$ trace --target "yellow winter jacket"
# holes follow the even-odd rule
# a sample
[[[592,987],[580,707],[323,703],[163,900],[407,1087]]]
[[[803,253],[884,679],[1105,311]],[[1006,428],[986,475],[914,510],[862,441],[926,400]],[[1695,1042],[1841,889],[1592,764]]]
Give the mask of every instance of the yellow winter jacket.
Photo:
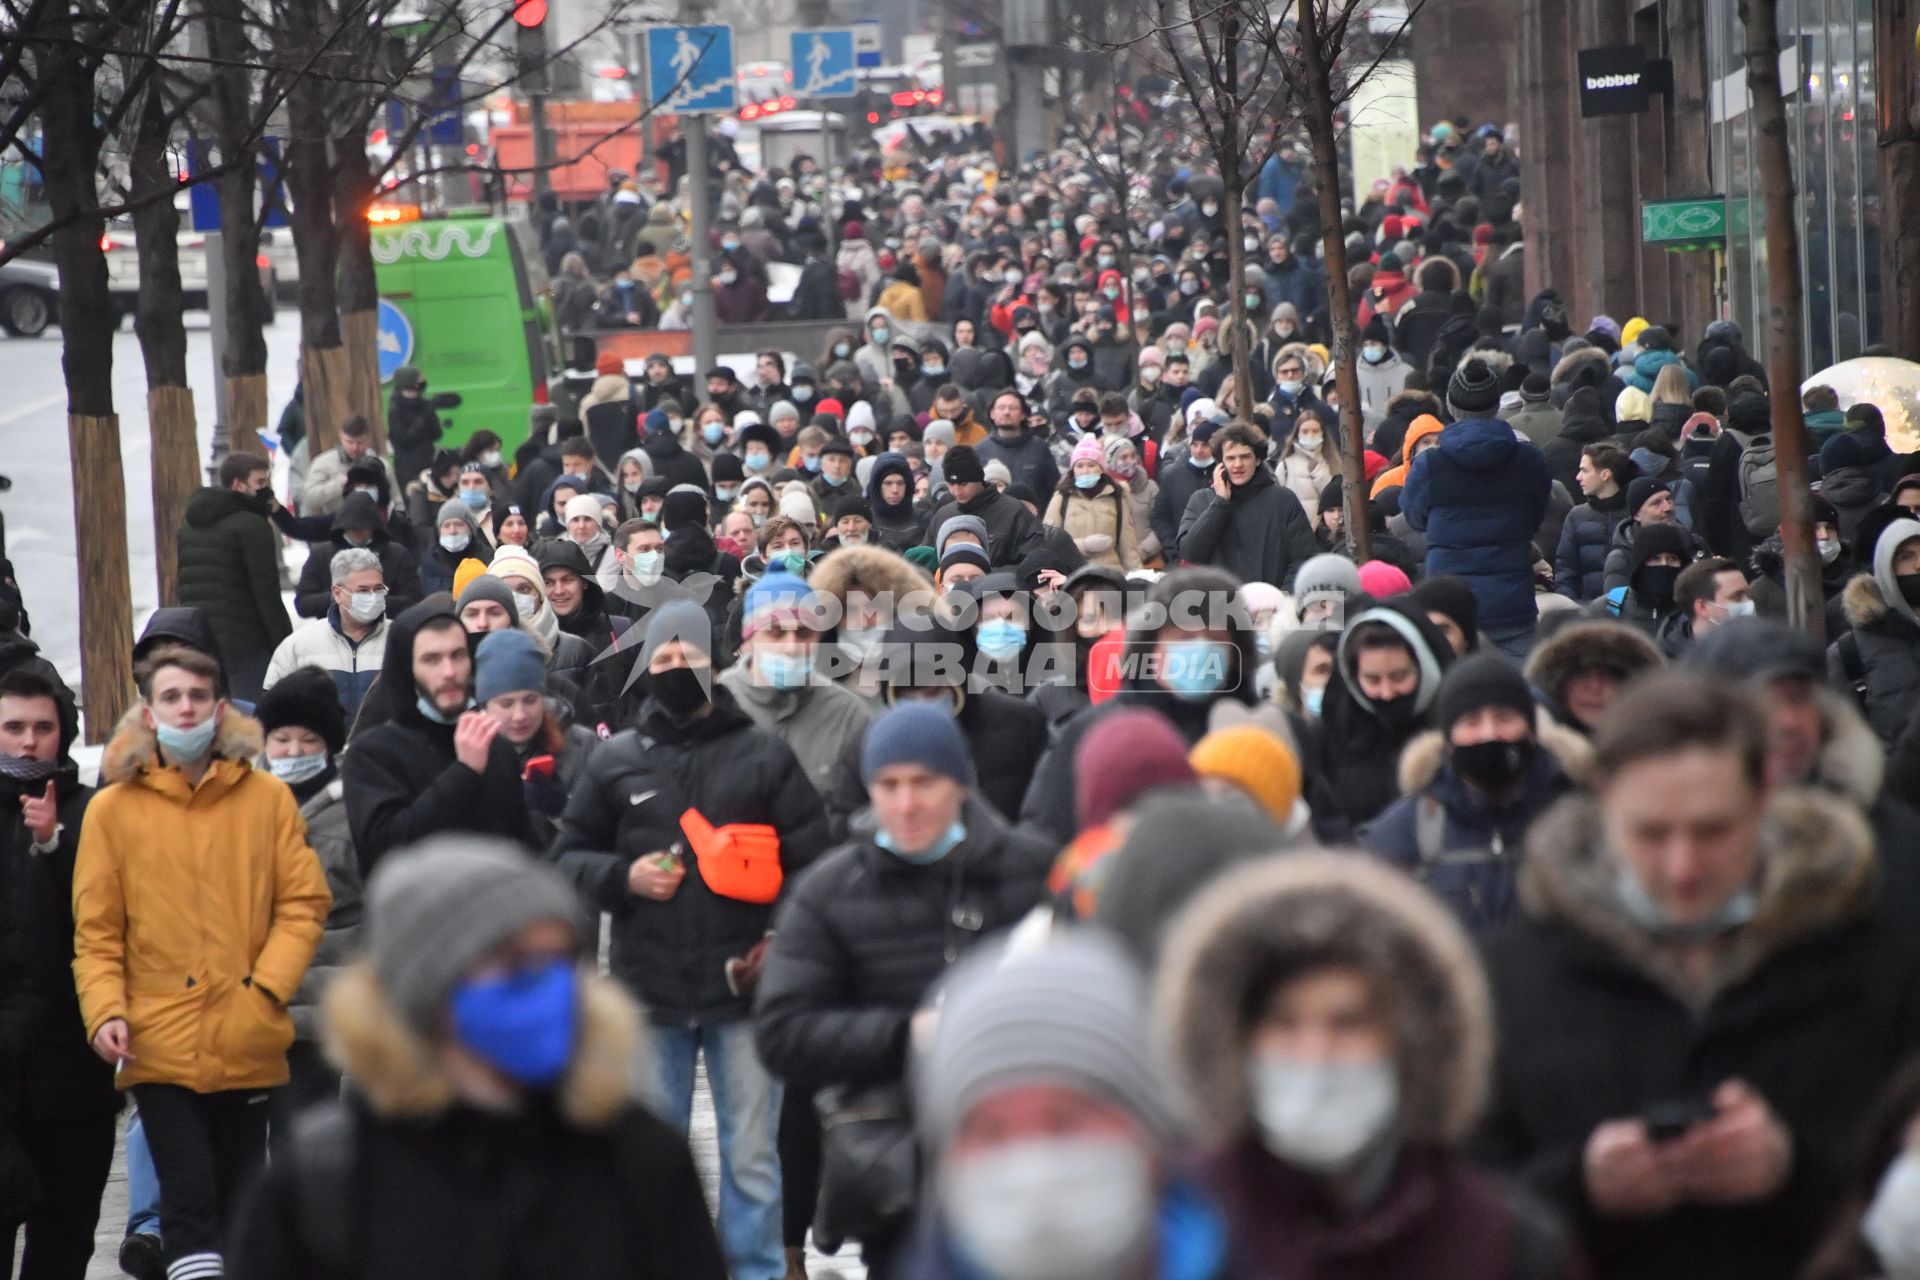
[[[331,895],[290,789],[270,774],[251,767],[264,741],[258,722],[228,707],[214,742],[215,759],[196,788],[178,768],[161,764],[154,733],[136,705],[121,722],[102,759],[101,790],[90,805],[80,835],[73,883],[76,985],[88,1037],[114,1017],[129,1022],[131,1058],[116,1075],[119,1087],[161,1082],[204,1092],[271,1087],[288,1081],[286,1052],[295,1030],[283,1003],[296,992],[322,933]]]

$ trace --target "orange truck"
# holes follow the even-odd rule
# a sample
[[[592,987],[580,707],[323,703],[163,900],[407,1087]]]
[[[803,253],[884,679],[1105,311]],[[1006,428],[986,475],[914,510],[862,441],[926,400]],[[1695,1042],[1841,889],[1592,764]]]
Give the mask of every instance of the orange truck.
[[[636,122],[636,103],[551,103],[547,109],[547,128],[552,137],[556,166],[548,174],[549,185],[563,205],[594,200],[606,193],[608,170],[637,174],[643,169],[642,129],[653,130],[650,154],[656,155],[672,130],[673,117],[652,116]],[[522,120],[493,127],[491,140],[497,164],[507,172],[507,198],[524,203],[532,199],[535,152],[531,122]],[[657,176],[664,177],[664,169],[656,169]]]

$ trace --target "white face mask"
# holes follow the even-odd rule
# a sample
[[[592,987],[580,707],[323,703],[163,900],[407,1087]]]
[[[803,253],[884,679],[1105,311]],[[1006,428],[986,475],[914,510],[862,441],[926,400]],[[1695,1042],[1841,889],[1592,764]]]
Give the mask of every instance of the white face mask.
[[[1321,433],[1301,433],[1296,438],[1300,447],[1307,452],[1317,452],[1323,446],[1324,438]]]
[[[1140,1252],[1154,1222],[1154,1192],[1148,1158],[1135,1142],[1115,1137],[1024,1140],[956,1163],[944,1173],[940,1193],[943,1215],[959,1251],[994,1280],[1091,1280],[1119,1274]]]
[[[1838,558],[1842,549],[1842,543],[1837,539],[1819,539],[1816,544],[1822,564],[1833,564]]]
[[[516,609],[520,620],[524,622],[533,618],[538,611],[540,602],[534,596],[522,594],[515,592],[515,599]]]
[[[1279,1158],[1314,1173],[1329,1174],[1347,1168],[1393,1121],[1400,1106],[1396,1064],[1385,1058],[1368,1061],[1310,1062],[1281,1055],[1252,1055],[1247,1067],[1254,1115],[1266,1147]]]
[[[634,553],[630,558],[633,576],[641,585],[651,585],[659,580],[663,572],[664,554],[661,550]]]
[[[374,623],[384,614],[386,603],[384,594],[373,592],[357,592],[350,594],[348,613],[355,621],[364,625]]]
[[[1891,1280],[1920,1280],[1920,1153],[1904,1150],[1886,1170],[1860,1229]]]
[[[479,459],[483,466],[490,468],[498,467],[502,460],[502,452],[496,449],[484,452]]]
[[[471,538],[469,534],[464,532],[448,534],[441,534],[439,538],[440,545],[447,551],[451,553],[457,553],[465,550],[470,544]]]

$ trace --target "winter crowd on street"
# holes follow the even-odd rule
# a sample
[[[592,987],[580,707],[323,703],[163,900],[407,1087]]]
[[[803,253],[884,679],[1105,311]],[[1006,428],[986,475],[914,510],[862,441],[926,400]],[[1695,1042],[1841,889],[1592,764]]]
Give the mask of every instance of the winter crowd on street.
[[[1775,385],[1729,320],[1689,334],[1657,317],[1576,317],[1558,292],[1526,294],[1522,146],[1513,129],[1444,122],[1330,228],[1303,155],[1283,146],[1236,201],[1146,98],[1128,98],[1097,144],[1014,161],[981,136],[750,173],[722,146],[705,178],[714,204],[713,286],[722,323],[838,320],[819,352],[764,347],[740,370],[601,356],[580,398],[448,446],[418,369],[398,372],[384,425],[350,418],[318,453],[291,409],[291,470],[237,451],[192,499],[178,541],[180,605],[155,612],[133,650],[137,694],[89,785],[75,766],[76,700],[28,638],[30,600],[0,604],[0,837],[12,910],[0,919],[0,1201],[30,1280],[82,1280],[120,1140],[133,1204],[118,1262],[142,1280],[804,1279],[808,1253],[854,1243],[875,1280],[1913,1280],[1920,1275],[1920,809],[1920,479],[1873,404]],[[692,305],[681,206],[618,177],[602,208],[536,211],[565,332],[681,326]],[[1801,396],[1828,645],[1789,625],[1772,397]],[[1325,252],[1343,245],[1358,337],[1358,405],[1338,405]],[[1368,537],[1345,527],[1342,407],[1362,429]],[[718,1120],[718,1195],[704,1192],[687,1140],[697,1090]],[[768,267],[800,267],[791,302],[768,302]],[[281,550],[306,542],[288,616]],[[1111,182],[1116,136],[1139,163]]]

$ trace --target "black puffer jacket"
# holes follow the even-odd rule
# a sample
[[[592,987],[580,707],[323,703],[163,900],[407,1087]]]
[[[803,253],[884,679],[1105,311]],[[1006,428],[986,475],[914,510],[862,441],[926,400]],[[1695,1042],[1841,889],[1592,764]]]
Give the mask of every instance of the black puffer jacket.
[[[1569,395],[1564,406],[1562,424],[1558,435],[1541,446],[1553,479],[1561,483],[1570,494],[1579,493],[1576,477],[1582,451],[1588,445],[1607,440],[1614,430],[1604,417],[1598,392],[1590,387],[1580,387]]]
[[[514,839],[530,850],[536,844],[514,750],[503,736],[496,736],[490,746],[486,772],[476,773],[458,761],[453,743],[455,726],[433,723],[420,713],[411,673],[415,637],[423,624],[434,618],[455,618],[450,600],[437,594],[390,622],[382,671],[410,675],[387,689],[377,705],[386,719],[354,735],[350,749],[340,759],[351,836],[362,872],[368,875],[386,852],[430,835],[448,832],[482,832]],[[370,693],[362,717],[377,700]]]
[[[944,859],[919,867],[879,848],[868,828],[821,860],[795,885],[777,915],[775,937],[754,1004],[756,1043],[767,1069],[797,1088],[894,1082],[904,1074],[911,1016],[935,981],[960,955],[990,933],[1013,925],[1040,901],[1051,848],[1012,830],[976,798],[968,798],[962,816],[968,834]]]
[[[637,898],[628,887],[629,868],[641,856],[688,844],[678,820],[686,808],[696,808],[715,828],[732,823],[772,825],[778,833],[786,891],[797,873],[826,849],[827,812],[786,742],[754,726],[728,691],[715,684],[712,711],[693,721],[678,721],[650,698],[642,705],[638,725],[601,745],[572,794],[549,855],[572,879],[591,908],[613,913],[612,971],[634,990],[657,1022],[688,1025],[745,1018],[749,1001],[730,992],[724,976],[726,960],[745,955],[770,928],[774,908],[718,896],[705,885],[690,849],[685,852],[686,875],[671,900]]]
[[[1299,499],[1264,466],[1258,466],[1248,484],[1233,489],[1231,498],[1223,502],[1212,488],[1195,490],[1182,517],[1178,543],[1183,560],[1224,568],[1242,582],[1264,582],[1288,591],[1301,564],[1320,553],[1310,519]]]
[[[955,719],[967,743],[976,773],[975,791],[1004,819],[1011,822],[1018,816],[1023,798],[1049,743],[1049,725],[1042,707],[998,689],[981,689],[968,692]],[[834,813],[849,814],[867,806],[868,798],[860,767],[862,738],[855,738],[843,756],[829,804]]]
[[[302,617],[317,618],[324,617],[331,606],[331,562],[334,555],[352,546],[345,536],[349,528],[371,529],[371,540],[363,549],[373,552],[380,560],[387,597],[387,616],[396,616],[421,600],[424,595],[418,563],[411,549],[392,537],[372,497],[363,493],[349,494],[333,517],[330,541],[313,545],[296,587],[296,610]]]
[[[199,489],[190,497],[178,539],[179,605],[202,609],[211,625],[222,656],[229,662],[272,651],[293,629],[279,592],[279,543],[260,501],[230,489],[211,487]]]
[[[1849,582],[1840,597],[1851,629],[1848,637],[1859,658],[1858,670],[1864,687],[1862,710],[1884,746],[1891,748],[1899,739],[1920,700],[1920,629],[1907,614],[1890,606],[1874,573],[1861,573]],[[1829,649],[1829,675],[1836,687],[1852,692],[1855,674],[1838,640]]]

